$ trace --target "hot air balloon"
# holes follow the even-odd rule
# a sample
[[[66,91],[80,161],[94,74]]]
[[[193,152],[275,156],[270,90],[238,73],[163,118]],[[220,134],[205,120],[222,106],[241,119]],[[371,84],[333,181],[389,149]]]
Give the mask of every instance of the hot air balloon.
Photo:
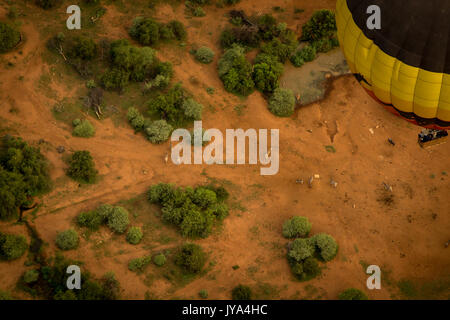
[[[372,97],[382,103],[387,109],[411,122],[427,128],[445,130],[450,129],[450,0],[337,0],[336,20],[338,31],[338,37],[349,67],[360,83]],[[381,24],[379,29],[368,23],[373,5],[380,9]]]

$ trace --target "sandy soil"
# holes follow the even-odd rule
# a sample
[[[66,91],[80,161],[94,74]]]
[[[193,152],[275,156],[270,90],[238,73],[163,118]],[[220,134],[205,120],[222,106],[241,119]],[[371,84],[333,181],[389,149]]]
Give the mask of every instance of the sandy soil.
[[[45,250],[50,254],[56,250],[54,243],[56,232],[74,226],[73,218],[82,211],[95,208],[99,203],[113,203],[141,195],[150,185],[163,181],[185,186],[206,183],[208,177],[227,181],[235,202],[246,208],[245,212],[235,209],[216,233],[206,239],[198,241],[210,254],[210,261],[215,261],[207,275],[196,279],[183,287],[173,288],[165,279],[159,279],[148,286],[143,281],[144,276],[127,271],[127,260],[150,252],[145,246],[130,247],[123,238],[116,238],[103,229],[97,237],[109,243],[109,250],[125,254],[98,254],[89,241],[81,240],[80,249],[66,255],[84,261],[87,269],[99,276],[110,270],[114,271],[123,289],[123,298],[142,299],[147,290],[161,298],[195,298],[200,289],[207,289],[211,299],[228,299],[231,288],[241,282],[260,289],[267,285],[275,290],[268,298],[322,298],[335,299],[340,291],[349,287],[364,289],[367,277],[362,266],[373,264],[382,266],[382,290],[366,291],[372,299],[386,299],[396,296],[396,281],[406,279],[427,282],[449,278],[450,256],[443,244],[450,239],[450,209],[449,198],[450,149],[448,143],[425,150],[417,145],[417,133],[421,130],[387,112],[369,97],[350,75],[336,79],[326,99],[300,109],[289,119],[276,118],[266,108],[267,103],[257,91],[244,100],[225,92],[216,72],[217,60],[210,65],[199,65],[187,51],[191,44],[207,45],[219,53],[218,38],[226,23],[225,9],[206,7],[207,16],[199,19],[184,19],[183,6],[173,8],[167,5],[157,11],[156,16],[164,21],[175,17],[188,25],[189,38],[186,50],[163,46],[159,51],[160,58],[174,63],[175,76],[202,104],[215,106],[215,111],[206,110],[203,122],[205,128],[280,128],[280,172],[274,176],[259,176],[259,166],[209,166],[205,165],[177,166],[163,162],[169,145],[152,145],[126,125],[116,126],[111,119],[101,120],[91,119],[97,130],[95,137],[88,139],[72,137],[67,126],[53,117],[51,109],[55,102],[35,87],[41,75],[52,68],[42,60],[47,35],[40,32],[30,16],[23,18],[22,30],[27,40],[17,51],[2,56],[0,79],[0,117],[2,125],[33,144],[44,138],[41,149],[51,162],[51,173],[56,188],[41,200],[43,205],[33,222],[41,236],[47,244]],[[282,222],[294,215],[307,216],[313,224],[312,233],[327,232],[339,242],[339,252],[336,258],[327,264],[319,278],[304,283],[296,282],[289,269],[285,256],[285,240],[281,235]],[[80,187],[64,175],[65,164],[55,148],[62,145],[68,150],[90,150],[102,177],[98,184]],[[334,8],[334,0],[306,1],[283,1],[286,11],[278,16],[296,31],[317,8]],[[0,289],[13,291],[18,278],[26,268],[23,257],[16,261],[0,264]],[[127,37],[125,29],[117,26],[126,14],[109,6],[100,36]],[[248,13],[272,12],[272,2],[243,0],[238,6]],[[81,80],[76,83],[50,83],[59,98],[73,95],[83,84]],[[24,226],[0,222],[0,231],[26,233]],[[380,200],[384,195],[383,181],[393,187],[393,203],[389,205]],[[321,174],[312,187],[295,183],[297,179],[306,179],[313,174]],[[294,6],[306,10],[295,19],[292,14]],[[247,106],[239,116],[233,108],[241,103]],[[217,91],[211,96],[205,92],[205,87],[214,87]],[[339,183],[336,189],[328,185],[331,178]],[[5,68],[5,61],[13,61],[16,66]],[[325,150],[331,144],[337,152],[331,153]],[[386,141],[391,137],[397,145],[393,146]],[[7,13],[2,7],[0,17]],[[9,112],[14,106],[19,112]],[[38,9],[28,6],[30,12]]]

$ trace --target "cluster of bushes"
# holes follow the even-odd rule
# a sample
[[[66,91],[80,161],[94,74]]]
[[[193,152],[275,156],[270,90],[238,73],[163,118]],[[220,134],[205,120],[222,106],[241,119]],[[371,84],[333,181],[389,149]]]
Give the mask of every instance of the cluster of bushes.
[[[202,248],[198,244],[188,243],[181,246],[178,250],[175,256],[175,264],[179,266],[185,273],[190,274],[197,274],[201,272],[206,262],[206,255]]]
[[[5,23],[1,22],[0,23],[0,53],[4,53],[9,51],[15,47],[20,41],[21,37],[20,32],[18,31],[13,27]]]
[[[47,264],[40,267],[41,268],[26,271],[19,280],[18,287],[34,296],[38,296],[48,300],[52,299],[57,300],[114,300],[119,298],[120,285],[112,272],[108,272],[100,279],[95,279],[86,271],[81,272],[81,290],[68,290],[66,285],[69,275],[66,271],[69,265],[81,265],[80,262],[67,260],[61,255],[57,255]]]
[[[335,14],[330,10],[319,10],[314,13],[311,18],[302,28],[302,35],[301,40],[307,42],[307,43],[304,47],[293,54],[290,58],[293,65],[300,68],[304,63],[309,62],[315,59],[317,53],[327,52],[340,45],[336,37],[337,26],[336,28]]]
[[[84,137],[86,138],[94,136],[95,132],[95,128],[94,127],[89,120],[85,119],[75,119],[73,122],[73,126],[74,126],[73,130],[72,135],[78,137]]]
[[[92,156],[89,151],[75,151],[72,155],[68,162],[69,167],[66,172],[67,175],[73,179],[79,182],[86,183],[95,183],[98,172],[95,168],[95,164]]]
[[[137,17],[139,18],[134,19],[133,23],[129,31],[130,36],[137,40],[143,45],[148,46],[152,46],[158,44],[159,41],[176,40],[185,40],[187,35],[184,25],[180,22],[176,20],[173,20],[166,24],[156,22],[156,21],[151,18]]]
[[[366,294],[360,290],[358,289],[353,288],[349,288],[341,292],[338,297],[340,301],[341,300],[368,300],[368,298]]]
[[[21,235],[5,234],[0,232],[0,261],[3,260],[8,261],[17,259],[23,256],[28,247],[28,245],[25,237]]]
[[[39,149],[30,146],[20,138],[15,138],[8,135],[2,138],[0,144],[0,219],[4,220],[17,217],[18,208],[27,207],[32,203],[31,197],[47,192],[50,188],[50,179],[48,171],[48,163],[44,156],[41,154]]]
[[[195,120],[201,120],[202,116],[203,106],[190,97],[183,88],[179,82],[165,93],[161,94],[147,102],[147,105],[150,115],[163,119],[173,126],[179,126]]]
[[[283,224],[283,235],[288,238],[299,237],[289,244],[287,257],[292,271],[297,278],[302,281],[310,280],[320,274],[319,261],[323,262],[327,262],[333,259],[336,255],[338,250],[338,246],[335,240],[329,235],[323,233],[317,234],[309,238],[306,238],[311,230],[311,224],[306,217],[294,217]]]
[[[220,59],[218,65],[219,76],[223,82],[225,89],[230,92],[240,95],[248,96],[254,89],[255,84],[252,78],[252,65],[246,60],[244,48],[237,45],[235,45],[226,51]]]
[[[70,250],[75,249],[78,247],[79,243],[79,238],[78,234],[75,230],[71,229],[70,229],[57,233],[55,242],[59,249],[64,250]]]
[[[175,187],[169,184],[160,183],[151,187],[148,194],[149,201],[162,205],[162,218],[166,221],[178,226],[183,236],[188,237],[206,237],[211,233],[212,227],[215,221],[224,219],[228,214],[228,208],[224,201],[228,196],[228,192],[222,187],[206,186],[202,186],[194,188],[187,187],[184,189]]]
[[[82,213],[78,216],[77,220],[78,226],[86,227],[92,230],[98,230],[100,226],[106,224],[110,229],[116,233],[121,234],[125,233],[128,227],[129,223],[129,212],[124,208],[116,205],[116,207],[106,204],[100,206],[95,210]],[[133,242],[139,243],[142,237],[142,233],[140,229],[136,230],[137,229],[130,228],[131,233],[127,234],[127,239]]]

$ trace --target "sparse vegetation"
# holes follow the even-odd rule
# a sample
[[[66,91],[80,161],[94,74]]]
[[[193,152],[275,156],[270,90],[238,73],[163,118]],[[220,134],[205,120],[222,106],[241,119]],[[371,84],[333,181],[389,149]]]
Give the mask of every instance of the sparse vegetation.
[[[250,288],[250,287],[240,284],[239,285],[235,287],[232,291],[232,299],[235,300],[251,300],[252,296],[252,291]]]

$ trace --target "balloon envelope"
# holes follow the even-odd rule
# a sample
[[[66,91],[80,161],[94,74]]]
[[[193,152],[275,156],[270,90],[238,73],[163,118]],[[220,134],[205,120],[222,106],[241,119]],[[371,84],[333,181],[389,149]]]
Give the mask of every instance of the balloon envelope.
[[[358,80],[371,96],[384,104],[386,108],[412,122],[428,128],[450,129],[450,0],[337,0],[336,20],[339,40],[350,68]],[[373,29],[374,23],[379,16],[380,29]]]

